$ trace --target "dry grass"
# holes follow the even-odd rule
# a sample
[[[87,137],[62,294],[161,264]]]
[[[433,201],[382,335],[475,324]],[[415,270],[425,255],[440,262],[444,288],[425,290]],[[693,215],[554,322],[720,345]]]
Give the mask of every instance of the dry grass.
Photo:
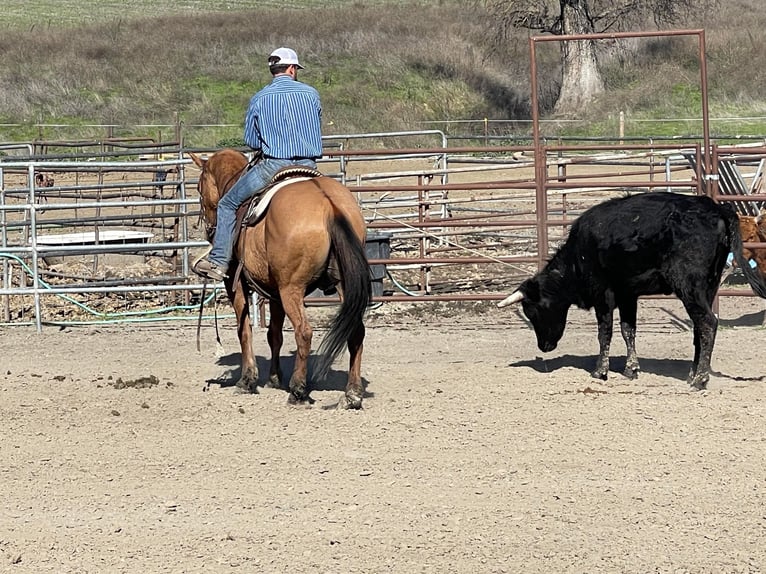
[[[0,123],[23,124],[21,128],[0,128],[0,142],[34,134],[34,123],[173,124],[177,116],[186,124],[240,124],[250,95],[269,80],[263,59],[278,44],[296,48],[308,67],[302,78],[321,90],[326,134],[412,129],[428,126],[423,122],[466,119],[529,119],[529,77],[528,46],[524,30],[511,33],[502,46],[493,45],[485,14],[473,4],[447,0],[415,3],[391,2],[295,2],[302,8],[271,8],[268,2],[229,2],[218,12],[205,12],[219,4],[205,1],[161,4],[147,1],[128,3],[76,0],[52,2],[17,0],[4,3],[4,24],[10,28],[0,37],[4,65],[0,71]],[[583,117],[597,119],[622,110],[654,117],[680,117],[695,110],[694,93],[698,80],[693,44],[675,41],[648,41],[609,59],[607,68],[608,96],[592,110],[583,110]],[[766,64],[766,49],[758,39],[766,23],[766,9],[760,0],[735,0],[706,22],[687,21],[689,27],[704,25],[707,31],[711,105],[719,113],[756,115],[766,108],[760,89]],[[557,91],[557,55],[555,50],[541,56],[541,89],[543,110],[550,109]],[[19,25],[20,12],[38,18],[33,26]],[[77,17],[93,12],[92,23],[75,27]],[[53,19],[38,15],[45,9],[59,11]],[[524,127],[504,125],[502,129],[519,133]],[[209,133],[198,145],[215,145]],[[150,19],[137,16],[151,11]],[[258,9],[237,11],[258,4]]]

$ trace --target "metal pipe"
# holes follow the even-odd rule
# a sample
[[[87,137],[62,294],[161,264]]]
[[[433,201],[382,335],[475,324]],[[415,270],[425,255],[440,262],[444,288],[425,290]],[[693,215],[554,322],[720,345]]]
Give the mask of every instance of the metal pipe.
[[[97,287],[93,286],[89,287],[74,286],[70,287],[49,286],[42,290],[29,287],[14,289],[0,289],[0,295],[6,294],[17,295],[63,294],[102,293],[156,292],[170,290],[168,285],[154,285],[147,284],[143,285],[129,285],[102,287]],[[173,291],[182,291],[201,290],[204,285],[198,282],[191,284],[180,284],[171,286]],[[211,288],[210,283],[206,287]]]
[[[0,209],[0,247],[4,249],[8,246],[8,242],[6,220],[6,212]],[[8,260],[3,257],[2,272],[2,288],[10,288],[10,268]],[[4,171],[0,166],[0,206],[4,206],[6,200],[5,196]],[[10,297],[6,296],[3,300],[3,321],[10,321]]]
[[[160,199],[156,200],[123,201],[112,203],[96,201],[92,202],[61,203],[53,204],[47,204],[42,207],[37,207],[46,211],[82,209],[95,209],[107,207],[118,207],[122,208],[131,207],[149,207],[162,206],[166,205],[171,206],[192,204],[197,205],[198,201],[187,199]],[[5,211],[29,209],[32,204],[26,203],[12,206],[0,205],[0,211]]]
[[[30,183],[29,190],[29,202],[30,240],[32,252],[32,275],[34,294],[34,301],[36,329],[39,334],[42,330],[42,312],[39,288],[40,287],[39,270],[39,262],[37,252],[37,220],[35,202],[35,190],[34,179],[35,167],[31,163],[28,168],[28,175]]]
[[[7,246],[4,251],[9,254],[31,254],[35,256],[45,257],[69,255],[95,255],[107,253],[124,253],[150,251],[160,251],[175,250],[186,247],[196,248],[209,246],[208,242],[204,241],[172,242],[144,243],[95,244],[86,246],[80,245],[73,245],[39,246],[35,232],[35,240],[28,246]]]

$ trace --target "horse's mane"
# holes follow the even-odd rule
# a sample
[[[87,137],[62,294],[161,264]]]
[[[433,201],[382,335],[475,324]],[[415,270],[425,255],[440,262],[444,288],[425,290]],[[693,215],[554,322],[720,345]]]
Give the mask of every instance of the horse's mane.
[[[223,186],[219,187],[219,192],[222,197],[234,184],[244,172],[248,164],[248,160],[244,154],[237,150],[226,148],[213,155],[206,163],[205,168],[217,182],[224,182]]]

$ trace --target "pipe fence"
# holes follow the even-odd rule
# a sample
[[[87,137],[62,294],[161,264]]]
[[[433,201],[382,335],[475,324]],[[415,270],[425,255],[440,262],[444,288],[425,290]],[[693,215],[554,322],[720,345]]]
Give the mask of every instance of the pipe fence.
[[[369,226],[368,255],[374,271],[375,302],[498,301],[544,264],[551,251],[566,235],[569,225],[583,210],[613,195],[664,190],[685,193],[706,193],[706,182],[718,184],[719,165],[727,164],[741,179],[739,188],[713,191],[722,200],[758,205],[766,199],[760,190],[766,149],[756,146],[714,146],[709,172],[705,172],[701,144],[600,142],[587,145],[544,145],[539,149],[522,145],[452,146],[437,129],[389,134],[358,134],[328,138],[320,170],[346,184],[357,199]],[[5,324],[58,325],[122,321],[196,320],[203,286],[190,271],[192,261],[208,247],[200,221],[196,187],[198,171],[185,152],[211,153],[215,150],[187,149],[180,145],[111,141],[99,142],[49,142],[43,147],[18,146],[0,158],[0,320]],[[434,141],[433,147],[380,148],[380,142],[391,137]],[[216,305],[225,305],[225,294],[219,288],[205,299],[208,318]],[[312,294],[306,300],[309,305],[334,304],[338,299]],[[733,287],[720,292],[727,295],[751,294],[749,290]],[[537,199],[542,185],[545,201]]]

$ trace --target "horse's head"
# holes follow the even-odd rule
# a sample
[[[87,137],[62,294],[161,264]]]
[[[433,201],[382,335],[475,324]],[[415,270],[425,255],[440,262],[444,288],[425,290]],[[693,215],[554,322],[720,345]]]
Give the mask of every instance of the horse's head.
[[[223,149],[211,155],[208,159],[204,159],[194,153],[188,152],[189,157],[201,170],[197,187],[200,198],[201,217],[204,222],[208,241],[212,241],[217,226],[217,207],[220,199],[231,187],[241,175],[247,164],[247,159],[241,152],[231,149]]]
[[[193,162],[201,169],[197,186],[200,202],[200,217],[205,226],[206,237],[208,241],[212,241],[215,231],[217,223],[217,206],[221,196],[214,175],[208,167],[209,160],[203,158],[193,153],[188,153]]]

